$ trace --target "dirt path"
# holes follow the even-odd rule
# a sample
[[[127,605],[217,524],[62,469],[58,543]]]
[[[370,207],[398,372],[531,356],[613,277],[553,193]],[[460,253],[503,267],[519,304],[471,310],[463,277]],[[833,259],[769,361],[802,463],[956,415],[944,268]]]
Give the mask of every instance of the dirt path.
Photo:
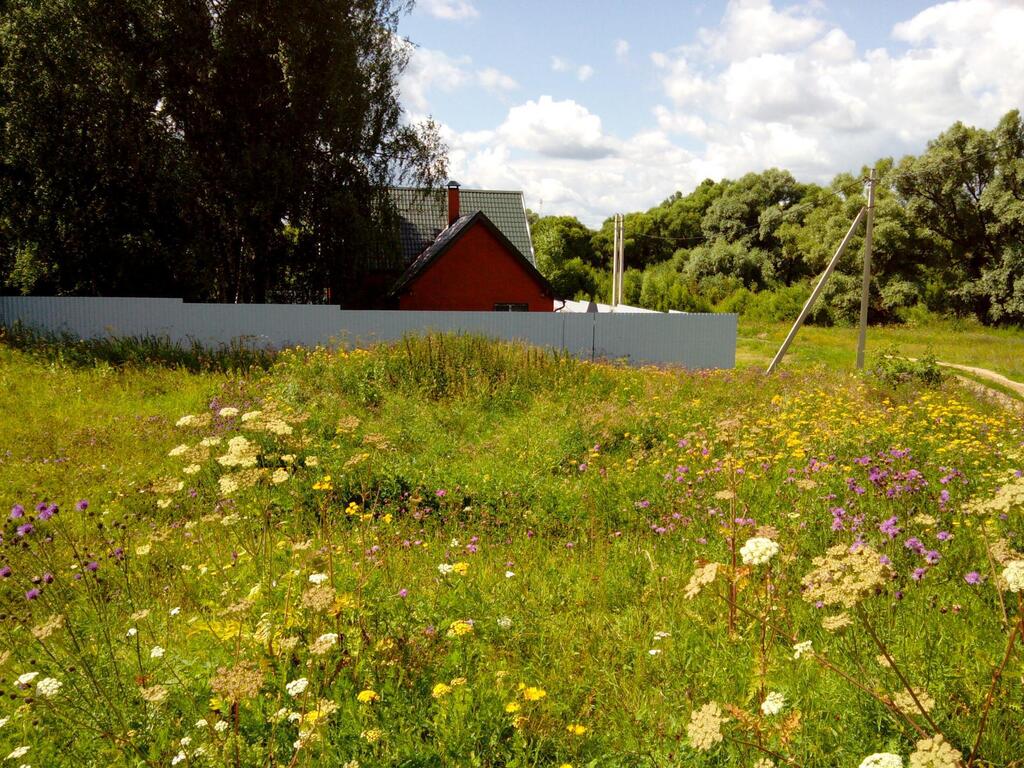
[[[977,394],[992,400],[1005,409],[1024,414],[1024,384],[1012,380],[989,369],[937,361],[939,366],[968,373],[977,378],[971,378],[961,375],[956,375],[957,380],[964,386]],[[976,379],[981,379],[993,382],[1019,395],[1022,399],[1018,400],[993,387],[987,386]]]
[[[949,368],[963,371],[998,384],[1014,392],[1024,398],[1024,384],[1012,380],[1002,375],[987,369],[976,367],[939,361],[938,365]]]

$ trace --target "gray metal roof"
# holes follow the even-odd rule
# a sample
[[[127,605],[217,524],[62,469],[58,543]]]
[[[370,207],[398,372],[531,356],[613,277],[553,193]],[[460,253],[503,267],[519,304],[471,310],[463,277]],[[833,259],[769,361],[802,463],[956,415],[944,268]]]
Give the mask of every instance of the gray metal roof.
[[[437,237],[448,226],[447,189],[392,188],[390,191],[399,215],[399,235],[404,265],[409,265],[433,243]],[[481,211],[518,250],[534,265],[535,261],[522,193],[517,191],[505,191],[460,189],[460,216],[465,216]]]
[[[534,263],[520,252],[515,246],[481,210],[470,214],[462,215],[442,232],[412,263],[392,289],[391,294],[398,296],[433,261],[444,253],[467,230],[477,223],[487,228],[505,247],[508,252],[521,262],[525,269],[543,288],[546,294],[553,296],[553,290],[549,282],[537,269]]]

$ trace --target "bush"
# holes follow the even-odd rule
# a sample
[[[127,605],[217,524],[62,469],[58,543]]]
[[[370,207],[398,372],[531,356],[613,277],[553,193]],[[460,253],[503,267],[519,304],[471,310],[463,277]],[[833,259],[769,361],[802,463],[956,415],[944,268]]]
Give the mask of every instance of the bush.
[[[943,375],[934,355],[930,350],[922,357],[916,360],[902,356],[897,348],[890,346],[880,351],[869,370],[869,375],[890,386],[896,386],[911,383],[916,383],[935,388],[942,383]]]

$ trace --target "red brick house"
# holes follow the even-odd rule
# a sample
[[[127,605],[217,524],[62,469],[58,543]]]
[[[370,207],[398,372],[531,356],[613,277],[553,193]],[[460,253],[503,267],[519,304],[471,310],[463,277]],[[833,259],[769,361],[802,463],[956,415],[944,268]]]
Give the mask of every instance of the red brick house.
[[[444,197],[443,220],[438,221],[441,208],[436,190],[393,190],[401,224],[400,238],[406,257],[414,256],[389,294],[402,310],[518,311],[553,312],[555,296],[551,286],[536,268],[521,193],[478,190],[462,191],[457,183],[451,182]]]

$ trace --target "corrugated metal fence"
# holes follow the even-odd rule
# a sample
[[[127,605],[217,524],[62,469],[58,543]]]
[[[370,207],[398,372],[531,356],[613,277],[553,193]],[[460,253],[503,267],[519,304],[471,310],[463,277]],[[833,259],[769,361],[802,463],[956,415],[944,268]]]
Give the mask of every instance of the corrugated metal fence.
[[[21,324],[48,332],[66,332],[81,338],[167,336],[173,341],[218,346],[239,339],[253,345],[277,348],[298,345],[366,346],[376,342],[397,340],[406,335],[431,331],[477,333],[500,339],[523,341],[533,345],[563,350],[582,358],[626,358],[629,362],[674,364],[692,368],[732,368],[735,363],[737,316],[730,314],[612,314],[390,311],[349,311],[322,305],[226,304],[185,303],[180,299],[64,297],[0,297],[0,325]]]

